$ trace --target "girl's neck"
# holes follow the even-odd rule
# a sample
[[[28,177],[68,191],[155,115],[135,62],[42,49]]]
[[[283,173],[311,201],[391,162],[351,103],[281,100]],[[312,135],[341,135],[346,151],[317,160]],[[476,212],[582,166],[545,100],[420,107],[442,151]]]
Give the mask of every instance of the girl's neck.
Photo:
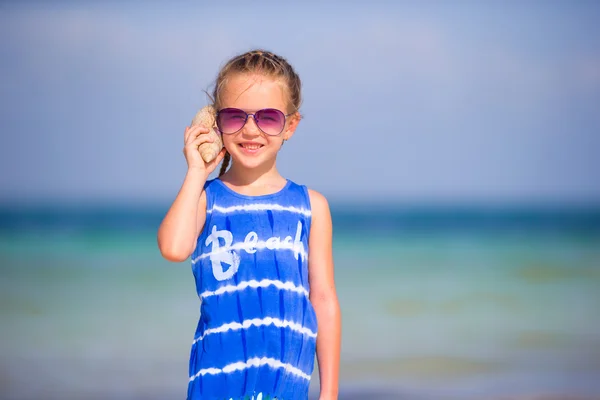
[[[271,166],[266,166],[263,168],[246,169],[233,162],[229,170],[219,178],[224,182],[236,187],[268,187],[284,185],[286,180],[280,175],[274,162]]]

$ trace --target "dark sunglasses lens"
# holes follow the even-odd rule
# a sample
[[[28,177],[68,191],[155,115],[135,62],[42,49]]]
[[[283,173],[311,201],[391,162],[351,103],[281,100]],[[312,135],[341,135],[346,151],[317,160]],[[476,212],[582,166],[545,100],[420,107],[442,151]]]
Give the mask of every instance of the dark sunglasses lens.
[[[285,115],[280,111],[276,109],[264,109],[256,112],[255,117],[256,122],[258,126],[262,131],[268,135],[279,135],[282,131],[284,127],[285,123]]]
[[[221,133],[228,134],[234,133],[240,130],[244,126],[247,117],[246,113],[242,110],[232,108],[222,109],[224,110],[219,111],[217,118],[217,126]]]

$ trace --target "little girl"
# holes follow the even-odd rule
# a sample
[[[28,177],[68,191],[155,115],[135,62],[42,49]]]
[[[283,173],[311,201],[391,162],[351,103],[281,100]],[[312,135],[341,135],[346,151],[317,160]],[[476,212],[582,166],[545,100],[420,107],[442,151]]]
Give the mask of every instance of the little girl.
[[[213,95],[218,130],[225,147],[214,161],[205,164],[199,153],[198,146],[211,140],[207,128],[195,125],[185,129],[184,150],[188,168],[182,187],[158,230],[158,244],[162,255],[168,260],[180,262],[191,256],[192,268],[201,305],[200,316],[191,350],[188,399],[276,399],[280,400],[307,399],[316,353],[320,380],[320,400],[337,399],[340,350],[341,318],[334,282],[331,216],[327,200],[319,193],[282,177],[276,167],[276,158],[283,143],[291,138],[300,122],[301,82],[291,65],[283,58],[267,51],[255,50],[234,57],[222,69],[217,78]],[[224,161],[218,178],[207,180],[220,161]]]

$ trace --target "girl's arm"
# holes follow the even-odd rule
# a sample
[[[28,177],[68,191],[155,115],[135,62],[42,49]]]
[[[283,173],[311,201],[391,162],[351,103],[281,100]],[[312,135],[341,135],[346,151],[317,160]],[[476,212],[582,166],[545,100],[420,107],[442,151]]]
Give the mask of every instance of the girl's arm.
[[[203,172],[196,169],[188,169],[182,186],[178,194],[159,227],[157,240],[160,251],[163,257],[169,261],[180,262],[185,261],[192,253],[196,246],[196,241],[201,231],[205,221],[206,215],[206,195],[203,187],[206,181],[206,177]]]
[[[204,186],[208,177],[215,169],[225,154],[225,149],[222,149],[218,156],[209,163],[205,163],[201,157],[197,147],[201,144],[212,141],[206,128],[197,125],[185,129],[184,138],[184,153],[188,166],[188,170],[181,188],[177,196],[160,225],[157,236],[158,246],[163,257],[171,261],[181,262],[187,259],[195,249],[197,239],[204,226],[206,215],[206,195],[204,191]]]
[[[334,268],[332,246],[332,221],[328,203],[325,197],[316,191],[309,190],[309,194],[312,212],[312,219],[309,240],[309,268],[310,300],[315,310],[318,324],[317,344],[316,348],[320,382],[320,400],[338,399],[338,387],[341,344],[341,313],[334,282]]]

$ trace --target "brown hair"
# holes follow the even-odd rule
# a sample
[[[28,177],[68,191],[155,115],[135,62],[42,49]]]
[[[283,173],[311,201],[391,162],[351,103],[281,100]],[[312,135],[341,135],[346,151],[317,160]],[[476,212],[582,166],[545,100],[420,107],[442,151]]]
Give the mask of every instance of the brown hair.
[[[220,109],[221,93],[222,89],[226,84],[229,77],[234,74],[253,73],[259,74],[277,80],[281,80],[284,85],[285,91],[288,97],[288,108],[287,113],[298,112],[301,104],[301,81],[298,75],[290,64],[284,58],[266,50],[256,49],[239,55],[228,61],[221,69],[217,77],[212,95],[215,109]],[[224,174],[227,169],[230,159],[229,153],[226,153],[218,176]]]

